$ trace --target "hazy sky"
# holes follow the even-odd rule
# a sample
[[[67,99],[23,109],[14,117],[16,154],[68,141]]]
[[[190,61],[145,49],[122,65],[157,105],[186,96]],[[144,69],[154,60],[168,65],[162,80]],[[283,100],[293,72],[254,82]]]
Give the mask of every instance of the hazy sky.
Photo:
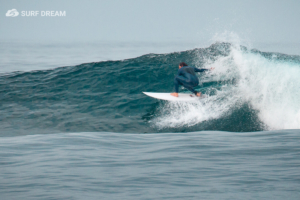
[[[0,23],[1,27],[0,32],[0,40],[40,40],[51,41],[55,40],[74,41],[147,41],[163,42],[174,41],[180,42],[189,41],[206,41],[212,39],[215,34],[219,34],[225,31],[234,32],[242,38],[255,42],[286,43],[300,43],[300,0],[251,0],[247,1],[237,0],[101,0],[94,1],[90,0],[53,0],[49,1],[33,0],[0,0]],[[7,11],[15,8],[18,12],[25,11],[66,11],[66,17],[24,17],[20,16],[14,17],[5,17]]]

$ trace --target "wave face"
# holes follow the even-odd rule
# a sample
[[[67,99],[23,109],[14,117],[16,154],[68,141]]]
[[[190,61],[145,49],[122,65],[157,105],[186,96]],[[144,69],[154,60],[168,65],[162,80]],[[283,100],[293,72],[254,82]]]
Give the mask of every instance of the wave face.
[[[0,75],[0,101],[1,117],[0,128],[3,134],[23,134],[34,133],[99,131],[118,132],[185,132],[205,130],[231,131],[236,132],[284,129],[300,129],[300,96],[299,92],[300,84],[300,56],[295,56],[250,50],[245,47],[228,43],[215,43],[209,47],[167,54],[150,54],[132,59],[81,64],[81,65],[57,68],[52,70],[45,70],[4,74]],[[195,103],[176,103],[161,101],[146,96],[141,92],[173,92],[173,80],[178,68],[178,63],[183,61],[198,68],[216,68],[210,73],[199,74],[200,84],[196,89],[209,96],[202,101]],[[181,88],[181,92],[187,92],[185,89]]]

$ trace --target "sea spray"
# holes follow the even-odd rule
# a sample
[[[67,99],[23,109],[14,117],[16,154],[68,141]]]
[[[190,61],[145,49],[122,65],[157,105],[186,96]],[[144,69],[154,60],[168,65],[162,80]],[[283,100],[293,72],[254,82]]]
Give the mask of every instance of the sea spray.
[[[300,128],[300,97],[299,93],[300,83],[300,63],[286,55],[271,53],[266,56],[257,50],[248,50],[247,48],[237,45],[231,45],[230,52],[227,56],[219,56],[212,60],[206,60],[202,67],[207,68],[215,67],[215,70],[204,75],[199,75],[201,87],[205,82],[219,81],[222,85],[212,85],[206,88],[198,88],[199,91],[205,91],[209,94],[213,90],[215,91],[213,95],[207,97],[205,103],[201,100],[196,104],[180,103],[182,102],[175,103],[169,102],[162,110],[161,115],[157,118],[155,123],[159,128],[189,126],[193,126],[209,119],[217,119],[222,116],[231,115],[233,111],[245,104],[254,112],[256,113],[260,121],[262,130],[287,129],[296,129]],[[166,109],[171,111],[167,113]]]

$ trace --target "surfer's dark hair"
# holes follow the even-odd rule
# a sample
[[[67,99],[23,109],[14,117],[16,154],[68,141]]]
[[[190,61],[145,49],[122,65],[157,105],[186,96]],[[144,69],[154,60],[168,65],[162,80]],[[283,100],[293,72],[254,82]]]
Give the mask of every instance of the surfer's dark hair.
[[[178,65],[182,67],[185,66],[189,66],[184,62],[182,62]]]

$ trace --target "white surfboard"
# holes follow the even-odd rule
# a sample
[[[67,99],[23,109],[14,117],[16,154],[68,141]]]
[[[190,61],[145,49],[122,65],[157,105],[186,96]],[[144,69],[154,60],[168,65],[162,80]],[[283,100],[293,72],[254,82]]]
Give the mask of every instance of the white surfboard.
[[[194,94],[178,93],[178,97],[175,97],[170,94],[172,93],[162,93],[146,92],[142,92],[148,96],[158,99],[170,101],[186,101],[184,102],[191,101],[196,101],[205,97],[205,95],[201,95],[201,97],[198,97]]]

